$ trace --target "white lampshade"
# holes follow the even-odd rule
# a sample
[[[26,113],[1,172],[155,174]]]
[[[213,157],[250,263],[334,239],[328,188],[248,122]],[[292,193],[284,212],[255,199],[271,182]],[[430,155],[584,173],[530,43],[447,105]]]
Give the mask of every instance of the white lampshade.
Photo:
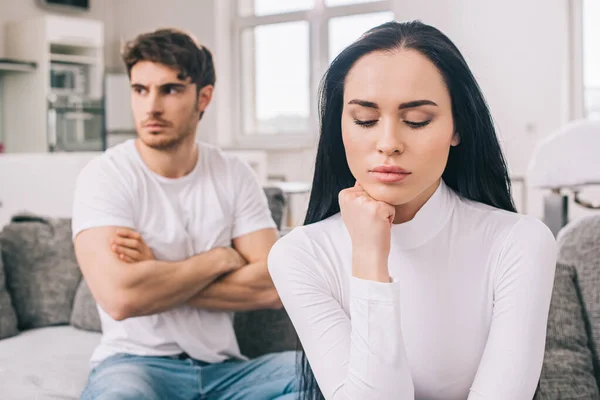
[[[540,142],[535,149],[528,168],[527,177],[528,185],[532,187],[553,189],[564,188],[571,188],[575,189],[585,185],[600,184],[600,121],[586,120],[579,120],[567,124]]]

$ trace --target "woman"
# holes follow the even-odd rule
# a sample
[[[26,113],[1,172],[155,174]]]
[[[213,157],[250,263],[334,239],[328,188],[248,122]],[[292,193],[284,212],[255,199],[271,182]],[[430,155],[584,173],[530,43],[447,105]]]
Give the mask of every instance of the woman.
[[[369,31],[335,58],[324,78],[320,99],[321,133],[311,196],[305,224],[282,238],[271,251],[268,262],[271,275],[304,348],[302,378],[306,398],[345,399],[518,400],[533,398],[542,367],[547,320],[554,276],[556,247],[553,235],[539,220],[516,213],[511,198],[509,177],[486,102],[463,57],[453,43],[437,29],[418,22],[389,22]]]

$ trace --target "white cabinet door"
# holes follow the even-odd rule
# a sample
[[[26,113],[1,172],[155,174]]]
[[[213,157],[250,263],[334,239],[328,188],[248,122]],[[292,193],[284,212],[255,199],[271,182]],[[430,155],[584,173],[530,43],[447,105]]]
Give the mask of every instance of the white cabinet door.
[[[105,78],[106,112],[106,128],[107,132],[129,132],[136,133],[135,124],[132,113],[130,101],[130,83],[127,74],[106,74]]]
[[[46,18],[46,35],[48,42],[58,44],[99,47],[103,46],[104,42],[104,31],[102,22],[98,21],[83,19],[58,16],[50,16]]]

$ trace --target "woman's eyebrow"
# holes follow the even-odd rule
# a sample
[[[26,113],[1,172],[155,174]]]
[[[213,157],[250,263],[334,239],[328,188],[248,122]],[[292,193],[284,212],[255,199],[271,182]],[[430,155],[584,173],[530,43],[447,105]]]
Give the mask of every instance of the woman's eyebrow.
[[[417,101],[412,101],[400,104],[398,108],[401,110],[409,108],[414,108],[419,107],[425,105],[429,105],[436,106],[438,105],[434,102],[430,100],[415,100]]]
[[[437,106],[437,104],[430,100],[416,100],[400,104],[398,108],[400,110],[419,107],[424,105],[428,105]],[[348,102],[348,104],[354,104],[369,108],[379,109],[378,104],[370,101],[363,100],[357,99],[353,99]]]

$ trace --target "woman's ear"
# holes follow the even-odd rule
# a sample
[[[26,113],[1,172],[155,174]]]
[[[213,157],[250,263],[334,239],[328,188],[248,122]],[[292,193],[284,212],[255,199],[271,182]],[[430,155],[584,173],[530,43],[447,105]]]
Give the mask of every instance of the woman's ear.
[[[452,139],[451,144],[451,146],[458,146],[456,145],[460,144],[460,134],[457,132],[455,132]]]

